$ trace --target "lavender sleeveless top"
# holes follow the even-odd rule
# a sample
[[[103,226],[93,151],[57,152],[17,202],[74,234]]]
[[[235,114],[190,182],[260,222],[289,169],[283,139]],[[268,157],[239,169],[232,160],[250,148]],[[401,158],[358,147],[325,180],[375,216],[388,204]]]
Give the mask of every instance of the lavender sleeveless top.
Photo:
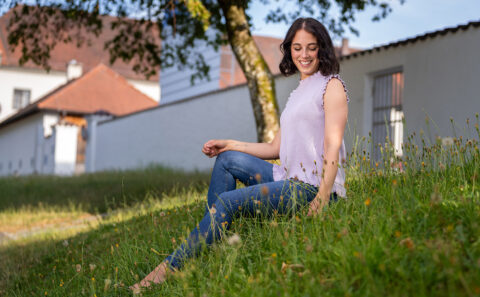
[[[315,186],[319,187],[322,177],[324,145],[324,138],[325,116],[323,106],[323,97],[326,90],[327,83],[333,78],[337,78],[343,83],[346,92],[345,84],[338,75],[323,76],[320,71],[300,81],[298,87],[290,94],[285,108],[280,117],[281,134],[280,155],[280,159],[281,165],[274,164],[273,169],[273,175],[274,181],[283,180],[293,178]],[[346,158],[346,153],[344,141],[342,141],[342,145],[339,152],[339,166],[332,190],[342,197],[346,197],[346,192],[344,187],[345,175],[343,164]]]

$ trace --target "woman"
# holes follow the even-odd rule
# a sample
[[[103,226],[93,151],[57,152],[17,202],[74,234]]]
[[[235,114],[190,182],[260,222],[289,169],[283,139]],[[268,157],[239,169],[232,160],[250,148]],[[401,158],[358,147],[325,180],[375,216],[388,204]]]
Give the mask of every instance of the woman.
[[[284,56],[280,65],[281,72],[286,76],[299,72],[301,80],[298,87],[291,93],[280,120],[281,128],[271,143],[248,143],[232,140],[210,140],[203,145],[202,152],[210,158],[217,156],[212,175],[207,198],[207,207],[204,217],[182,245],[139,283],[134,285],[133,289],[149,286],[151,282],[158,283],[165,281],[166,274],[181,268],[184,261],[200,251],[203,243],[210,245],[221,236],[223,228],[228,229],[234,217],[240,215],[254,215],[259,212],[271,213],[274,209],[279,213],[286,213],[293,208],[309,205],[308,215],[315,215],[332,199],[336,200],[337,196],[345,196],[343,167],[337,165],[339,161],[344,161],[346,156],[343,137],[348,111],[347,103],[348,99],[343,82],[338,78],[339,66],[329,34],[321,23],[311,18],[299,18],[292,24],[281,46]],[[273,165],[263,160],[280,158],[281,165]],[[236,178],[247,186],[241,189],[236,189]]]

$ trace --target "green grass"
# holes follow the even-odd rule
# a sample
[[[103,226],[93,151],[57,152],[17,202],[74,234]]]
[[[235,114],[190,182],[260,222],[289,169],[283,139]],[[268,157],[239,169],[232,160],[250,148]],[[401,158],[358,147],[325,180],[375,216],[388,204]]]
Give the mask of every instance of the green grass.
[[[27,229],[66,226],[92,216],[131,206],[146,200],[160,200],[181,190],[187,188],[197,191],[207,187],[209,179],[209,174],[203,173],[189,173],[163,168],[156,165],[143,170],[117,171],[95,173],[72,177],[44,176],[10,177],[0,178],[0,231],[12,233]]]
[[[410,137],[401,160],[393,158],[391,146],[382,147],[384,159],[376,165],[363,150],[368,143],[358,142],[348,164],[347,198],[330,206],[317,218],[306,217],[304,209],[292,216],[275,216],[271,218],[238,218],[223,236],[228,237],[237,234],[241,237],[241,244],[231,246],[225,240],[214,245],[163,284],[144,292],[144,296],[415,296],[480,296],[480,157],[478,140],[457,139],[451,147],[436,143],[422,149]],[[0,293],[10,296],[131,296],[128,287],[142,278],[181,242],[203,215],[207,186],[177,188],[160,198],[154,195],[143,201],[145,192],[133,197],[129,208],[122,207],[97,224],[80,231],[61,232],[9,243],[0,248]],[[396,169],[401,161],[403,171]],[[139,170],[138,177],[146,174]]]

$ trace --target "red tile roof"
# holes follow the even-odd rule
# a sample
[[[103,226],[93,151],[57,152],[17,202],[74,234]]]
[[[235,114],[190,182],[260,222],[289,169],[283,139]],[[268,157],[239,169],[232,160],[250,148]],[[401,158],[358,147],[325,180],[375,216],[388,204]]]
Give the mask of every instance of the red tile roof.
[[[93,69],[79,78],[73,80],[49,93],[37,101],[29,105],[7,119],[0,124],[1,127],[18,120],[30,114],[43,110],[50,111],[65,112],[68,114],[89,114],[101,111],[105,111],[115,116],[120,116],[154,107],[159,104],[152,99],[136,89],[121,76],[103,64],[99,64]]]
[[[82,30],[82,35],[92,41],[89,47],[85,42],[79,49],[73,41],[67,44],[60,42],[51,50],[49,64],[53,70],[66,71],[66,66],[68,62],[74,59],[82,64],[84,72],[91,70],[100,63],[107,65],[115,71],[125,77],[131,79],[146,80],[145,75],[135,73],[132,69],[134,62],[126,63],[118,58],[112,66],[109,61],[109,52],[103,49],[106,41],[112,40],[117,33],[111,29],[110,25],[116,18],[108,16],[102,16],[103,28],[101,34],[97,37],[92,33],[88,33]],[[0,66],[10,66],[19,67],[18,62],[21,56],[21,49],[20,45],[16,47],[14,52],[12,52],[7,40],[8,36],[7,28],[9,21],[13,14],[13,8],[0,17],[0,53],[2,56]],[[26,68],[42,69],[42,66],[36,65],[30,61],[22,66]],[[159,69],[157,75],[149,77],[149,81],[159,81]]]

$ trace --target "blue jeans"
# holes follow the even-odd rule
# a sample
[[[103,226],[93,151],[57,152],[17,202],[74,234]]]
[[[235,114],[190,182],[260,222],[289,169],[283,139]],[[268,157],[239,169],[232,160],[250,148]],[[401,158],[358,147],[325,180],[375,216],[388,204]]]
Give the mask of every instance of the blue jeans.
[[[273,165],[263,160],[245,153],[233,151],[227,151],[218,155],[212,173],[207,199],[207,207],[203,218],[182,245],[165,259],[172,270],[181,268],[185,260],[198,254],[204,245],[210,245],[215,241],[220,239],[222,235],[222,230],[227,230],[236,216],[254,216],[258,214],[269,216],[275,210],[280,214],[287,214],[306,205],[314,199],[318,191],[318,187],[290,179],[279,181],[273,181]],[[236,190],[236,179],[240,180],[247,187]],[[337,199],[336,194],[332,194],[331,201]]]

